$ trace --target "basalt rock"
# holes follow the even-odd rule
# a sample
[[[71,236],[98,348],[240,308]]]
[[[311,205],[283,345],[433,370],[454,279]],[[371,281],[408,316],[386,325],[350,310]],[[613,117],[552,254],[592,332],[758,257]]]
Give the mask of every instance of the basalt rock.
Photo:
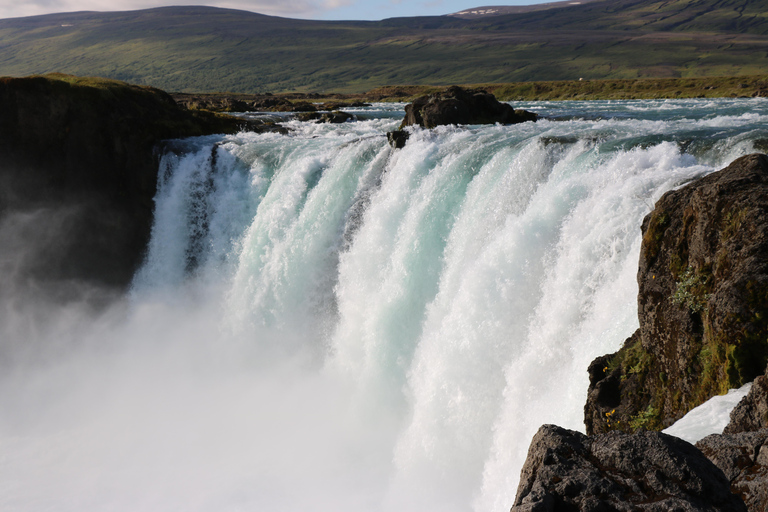
[[[396,131],[387,132],[387,138],[389,143],[393,148],[398,149],[404,148],[409,137],[409,132],[402,130],[394,130]]]
[[[657,432],[644,431],[636,434],[613,432],[590,437],[552,425],[543,425],[533,439],[521,474],[521,478],[512,512],[579,511],[583,512],[614,511],[747,511],[744,503],[730,491],[729,482],[721,471],[696,448],[683,440]]]
[[[429,95],[421,96],[405,107],[405,117],[399,129],[413,125],[420,126],[424,128],[433,128],[440,125],[461,124],[512,124],[537,120],[537,114],[522,110],[516,110],[508,104],[499,102],[492,94],[480,89],[466,89],[456,86],[452,86],[443,91]]]
[[[354,119],[354,115],[339,111],[327,112],[326,113],[314,112],[298,113],[297,118],[301,121],[315,121],[319,123],[323,123],[340,124]]]
[[[584,414],[588,434],[613,430],[660,429],[669,426],[691,409],[713,396],[743,385],[763,373],[768,362],[768,156],[755,154],[739,158],[726,168],[664,195],[642,223],[643,236],[638,274],[638,312],[640,327],[618,352],[596,359],[590,367],[590,387]]]
[[[700,449],[717,467],[721,469],[730,483],[731,491],[742,499],[750,512],[765,512],[768,508],[768,428],[762,430],[732,434],[715,434],[708,436],[696,443],[696,447]]]
[[[755,379],[749,392],[730,413],[730,421],[723,431],[724,434],[733,434],[744,432],[754,431],[768,428],[768,369],[766,374]]]
[[[118,288],[126,288],[142,259],[150,234],[158,164],[157,146],[162,140],[215,133],[235,133],[247,123],[235,118],[204,112],[192,112],[179,108],[167,93],[153,88],[134,86],[117,81],[56,75],[36,77],[0,79],[0,220],[4,242],[0,250],[0,261],[13,271],[3,272],[3,279],[70,282],[86,282]]]

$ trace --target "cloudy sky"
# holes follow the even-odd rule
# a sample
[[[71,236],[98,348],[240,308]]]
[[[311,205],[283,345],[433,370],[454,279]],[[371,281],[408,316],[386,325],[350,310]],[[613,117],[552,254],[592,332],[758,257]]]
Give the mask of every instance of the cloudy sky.
[[[398,16],[443,15],[474,7],[486,5],[526,5],[540,3],[546,0],[176,0],[0,0],[0,18],[18,17],[60,12],[133,10],[168,5],[207,5],[247,10],[260,13],[296,18],[313,19],[338,19],[375,20]]]

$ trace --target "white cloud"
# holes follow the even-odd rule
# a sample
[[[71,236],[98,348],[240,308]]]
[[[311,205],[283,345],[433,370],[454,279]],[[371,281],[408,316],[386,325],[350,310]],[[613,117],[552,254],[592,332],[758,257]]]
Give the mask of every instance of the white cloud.
[[[50,13],[82,11],[118,11],[142,9],[156,7],[169,4],[168,0],[127,0],[117,3],[112,0],[29,0],[22,2],[15,0],[0,0],[0,18],[31,16]],[[186,0],[178,3],[186,5],[205,5],[246,10],[266,14],[299,18],[315,17],[320,14],[353,4],[355,0],[220,0]]]

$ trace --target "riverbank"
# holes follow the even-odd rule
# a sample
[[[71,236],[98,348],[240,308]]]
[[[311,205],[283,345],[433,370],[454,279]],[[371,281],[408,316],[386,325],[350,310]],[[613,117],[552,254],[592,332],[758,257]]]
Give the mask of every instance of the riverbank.
[[[464,84],[465,87],[482,88],[493,94],[501,101],[611,100],[760,97],[768,97],[768,75],[747,76],[622,80],[588,80],[523,82],[500,84]],[[291,110],[317,104],[328,110],[343,108],[350,104],[362,102],[409,102],[420,96],[445,90],[449,85],[401,85],[379,87],[360,94],[326,93],[282,93],[268,94],[214,93],[173,93],[174,100],[190,108],[220,111],[235,111],[252,106],[265,110]]]

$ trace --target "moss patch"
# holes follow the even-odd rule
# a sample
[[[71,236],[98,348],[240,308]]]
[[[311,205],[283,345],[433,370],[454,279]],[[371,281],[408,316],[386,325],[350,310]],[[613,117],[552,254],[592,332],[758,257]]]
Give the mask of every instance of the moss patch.
[[[651,215],[647,228],[643,236],[643,247],[645,254],[650,266],[658,256],[661,246],[665,231],[669,227],[670,223],[669,215],[665,212],[655,210]]]

